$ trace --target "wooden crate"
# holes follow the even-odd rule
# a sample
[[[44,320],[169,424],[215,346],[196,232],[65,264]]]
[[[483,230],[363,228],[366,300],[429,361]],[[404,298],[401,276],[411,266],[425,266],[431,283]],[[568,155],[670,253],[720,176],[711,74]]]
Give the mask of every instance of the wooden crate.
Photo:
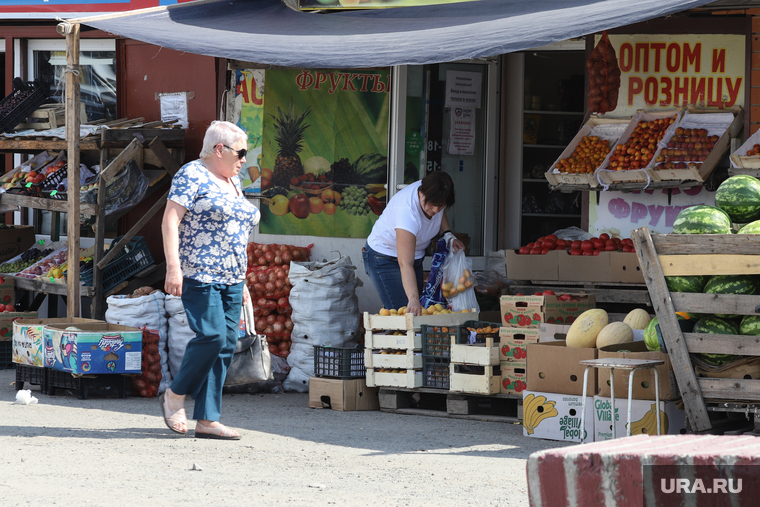
[[[598,187],[599,183],[593,173],[589,174],[576,174],[555,172],[560,160],[570,157],[573,153],[583,137],[596,135],[603,139],[607,139],[613,148],[623,131],[631,119],[614,119],[591,117],[584,125],[550,168],[545,174],[545,176],[549,183],[554,186],[563,185],[586,185],[592,188]]]
[[[460,344],[456,344],[456,337],[452,337],[452,342],[450,352],[450,363],[485,366],[494,366],[499,365],[499,353],[500,343],[495,343],[493,338],[486,338],[486,343]]]
[[[457,367],[462,365],[450,363],[449,390],[453,392],[458,392],[480,394],[496,394],[501,392],[501,376],[493,373],[494,368],[490,366],[484,367],[483,373],[469,373],[457,372]]]
[[[65,105],[56,103],[54,104],[44,104],[28,116],[24,122],[18,124],[14,130],[25,130],[29,129],[40,130],[47,130],[65,126]],[[87,123],[87,118],[84,104],[81,104],[80,119],[80,123]]]
[[[760,155],[746,155],[747,151],[753,148],[754,144],[760,144],[760,130],[755,132],[755,133],[748,137],[744,143],[730,155],[731,165],[732,168],[755,170],[760,169]],[[735,174],[747,174],[744,172],[740,171]],[[754,172],[753,176],[757,177],[758,173]],[[729,170],[730,173],[734,171]]]
[[[404,354],[397,354],[385,353],[381,350],[375,350],[368,348],[365,351],[365,366],[369,369],[375,369],[388,368],[395,369],[418,370],[423,368],[423,359],[421,353],[413,350],[406,350]]]
[[[368,387],[396,387],[411,388],[422,387],[423,381],[423,375],[421,370],[407,370],[406,372],[398,373],[378,372],[373,369],[368,368],[366,374],[366,382]]]
[[[397,335],[382,333],[375,333],[372,331],[366,331],[365,338],[365,347],[371,349],[397,349],[422,350],[422,337],[413,330],[406,331],[404,335]]]
[[[442,326],[453,326],[460,325],[469,320],[478,320],[478,312],[471,312],[455,313],[439,315],[420,316],[416,317],[411,314],[384,316],[372,314],[364,312],[364,328],[367,330],[384,330],[419,331],[421,325]]]
[[[743,127],[744,121],[744,112],[741,107],[737,106],[730,110],[720,111],[697,109],[689,109],[679,124],[680,127],[689,128],[702,128],[708,125],[698,125],[698,116],[715,113],[731,113],[735,116],[732,123],[724,130],[718,134],[719,129],[715,130],[708,129],[708,135],[720,135],[719,139],[706,159],[698,168],[695,164],[691,164],[685,169],[662,169],[655,164],[651,171],[655,181],[667,181],[676,180],[705,182],[729,148],[730,139],[737,136]],[[668,142],[672,136],[672,134],[664,138],[664,144]],[[655,157],[659,154],[663,148],[659,147]]]
[[[746,356],[760,356],[760,342],[756,336],[682,333],[675,312],[690,312],[708,314],[756,315],[757,295],[729,295],[669,292],[664,276],[679,275],[760,274],[760,235],[650,235],[648,228],[639,228],[631,233],[667,350],[684,404],[690,427],[697,431],[708,431],[712,426],[704,400],[725,403],[760,403],[760,380],[696,377],[689,353],[716,353]]]

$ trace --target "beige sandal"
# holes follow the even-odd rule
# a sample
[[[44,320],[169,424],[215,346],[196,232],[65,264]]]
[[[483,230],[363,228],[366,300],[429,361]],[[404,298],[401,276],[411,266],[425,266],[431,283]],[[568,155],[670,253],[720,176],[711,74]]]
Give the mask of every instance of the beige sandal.
[[[162,413],[165,423],[170,430],[180,434],[185,434],[189,431],[185,428],[184,432],[173,427],[180,423],[185,423],[187,426],[187,419],[184,407],[177,410],[171,413],[169,413],[168,401],[166,399],[166,394],[162,393],[159,397]]]
[[[232,430],[221,424],[213,427],[202,424],[198,422],[196,423],[195,436],[197,438],[213,439],[230,440],[240,440],[242,436],[234,430]],[[205,431],[199,431],[199,428],[204,428]]]

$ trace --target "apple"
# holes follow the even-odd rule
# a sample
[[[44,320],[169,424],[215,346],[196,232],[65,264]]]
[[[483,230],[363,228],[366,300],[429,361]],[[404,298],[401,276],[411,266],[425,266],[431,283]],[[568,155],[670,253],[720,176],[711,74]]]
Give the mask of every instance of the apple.
[[[295,216],[300,219],[304,219],[308,217],[310,213],[310,205],[309,198],[307,198],[306,194],[300,193],[291,197],[289,201],[289,206],[291,213]]]
[[[321,213],[324,207],[324,201],[319,197],[309,197],[310,210],[311,214],[317,214]]]
[[[289,201],[285,196],[278,194],[273,197],[270,202],[269,208],[272,213],[277,216],[282,216],[288,213],[289,209]]]

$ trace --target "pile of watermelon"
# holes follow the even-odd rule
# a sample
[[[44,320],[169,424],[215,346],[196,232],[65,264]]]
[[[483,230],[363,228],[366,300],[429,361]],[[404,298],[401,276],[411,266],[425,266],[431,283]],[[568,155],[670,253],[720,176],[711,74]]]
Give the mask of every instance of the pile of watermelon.
[[[715,196],[716,206],[698,205],[686,208],[680,212],[673,225],[673,234],[733,234],[734,224],[745,224],[739,229],[738,234],[760,234],[760,182],[757,178],[746,175],[737,175],[729,178],[720,185]],[[666,277],[667,288],[672,292],[750,295],[760,294],[760,277],[753,275],[726,275],[706,276],[696,275],[694,276],[672,276]],[[692,333],[743,335],[760,336],[760,316],[743,316],[731,314],[703,315],[691,314],[690,317],[696,319]],[[656,319],[644,330],[644,340],[649,350],[660,350],[660,345],[655,331]],[[730,354],[713,354],[701,353],[700,358],[709,364],[720,365],[733,361],[737,356]]]

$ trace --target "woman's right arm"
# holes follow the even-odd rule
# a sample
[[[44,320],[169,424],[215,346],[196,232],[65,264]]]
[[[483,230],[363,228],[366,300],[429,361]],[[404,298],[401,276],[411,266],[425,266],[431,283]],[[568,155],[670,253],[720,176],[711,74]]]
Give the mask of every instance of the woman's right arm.
[[[162,222],[162,230],[164,251],[166,259],[165,291],[169,294],[176,296],[181,296],[183,278],[179,255],[179,224],[187,210],[184,207],[172,200],[167,200],[164,216]]]
[[[417,316],[421,315],[421,305],[419,299],[419,292],[414,267],[416,244],[417,237],[409,231],[400,228],[396,229],[397,251],[397,257],[401,274],[401,278],[405,293],[408,299],[406,311]]]

